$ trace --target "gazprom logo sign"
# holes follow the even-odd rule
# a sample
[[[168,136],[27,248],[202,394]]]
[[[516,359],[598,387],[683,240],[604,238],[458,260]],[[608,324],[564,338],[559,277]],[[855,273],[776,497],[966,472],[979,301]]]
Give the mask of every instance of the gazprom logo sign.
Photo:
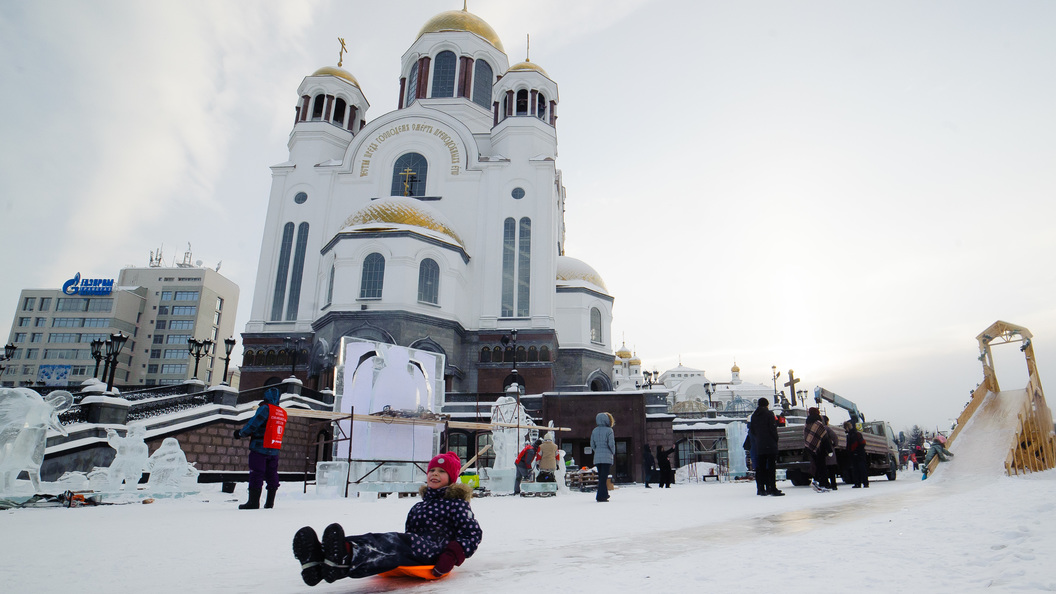
[[[82,279],[79,271],[75,276],[64,283],[62,289],[65,294],[70,295],[83,295],[87,296],[98,295],[109,295],[113,291],[114,279]]]

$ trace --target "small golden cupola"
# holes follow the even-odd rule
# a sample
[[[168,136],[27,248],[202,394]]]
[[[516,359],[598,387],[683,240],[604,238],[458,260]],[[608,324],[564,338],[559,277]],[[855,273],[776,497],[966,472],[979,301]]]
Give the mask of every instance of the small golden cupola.
[[[300,100],[297,106],[296,124],[312,122],[325,122],[355,135],[365,125],[366,119],[365,115],[369,105],[357,79],[349,72],[341,68],[346,48],[344,38],[337,38],[340,45],[338,65],[321,67],[305,78],[298,90]]]
[[[496,85],[495,96],[500,103],[496,124],[511,117],[528,116],[536,118],[551,126],[556,126],[557,106],[559,100],[557,84],[541,66],[531,61],[527,48],[530,44],[530,37],[526,42],[526,59],[510,67]]]

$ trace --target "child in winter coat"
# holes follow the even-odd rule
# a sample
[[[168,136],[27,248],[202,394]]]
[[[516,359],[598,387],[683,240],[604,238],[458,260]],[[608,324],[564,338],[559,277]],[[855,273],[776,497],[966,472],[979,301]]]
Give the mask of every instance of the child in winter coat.
[[[472,487],[456,481],[460,474],[461,461],[452,451],[435,456],[429,463],[426,484],[420,487],[421,501],[412,506],[406,519],[405,532],[371,533],[346,537],[341,524],[333,523],[325,529],[321,544],[313,528],[306,526],[297,531],[293,539],[293,553],[300,563],[302,580],[311,587],[325,579],[328,583],[344,577],[360,578],[378,574],[403,566],[434,565],[433,575],[440,578],[474,554],[482,538],[482,531],[470,507]]]

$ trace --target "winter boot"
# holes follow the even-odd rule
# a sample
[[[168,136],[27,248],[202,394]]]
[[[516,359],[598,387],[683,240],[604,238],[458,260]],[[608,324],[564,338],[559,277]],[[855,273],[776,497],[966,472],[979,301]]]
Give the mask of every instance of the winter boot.
[[[349,545],[346,541],[342,526],[337,523],[332,523],[324,531],[322,545],[324,560],[323,578],[330,583],[347,576],[351,563],[351,557]]]
[[[264,506],[265,509],[270,509],[274,507],[274,503],[277,489],[267,489],[266,500]]]
[[[249,489],[248,499],[246,503],[239,505],[239,509],[260,509],[260,499],[262,490],[258,488],[259,489]]]
[[[324,559],[322,548],[315,532],[311,527],[306,526],[298,530],[293,539],[292,547],[295,556],[301,564],[301,573],[302,579],[306,585],[313,586],[317,584],[323,579]]]

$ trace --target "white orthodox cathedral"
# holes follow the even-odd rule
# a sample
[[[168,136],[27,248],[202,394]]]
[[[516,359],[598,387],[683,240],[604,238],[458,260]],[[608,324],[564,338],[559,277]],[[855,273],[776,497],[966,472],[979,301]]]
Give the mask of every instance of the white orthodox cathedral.
[[[273,178],[249,323],[245,329],[242,386],[249,389],[289,376],[291,369],[310,387],[326,388],[340,337],[351,336],[443,353],[447,391],[501,393],[514,362],[529,394],[553,390],[611,390],[613,359],[610,331],[613,300],[596,270],[564,253],[565,190],[557,163],[558,85],[541,66],[527,60],[511,65],[498,35],[485,21],[464,9],[444,12],[427,20],[398,63],[400,96],[394,110],[371,117],[367,92],[349,71],[326,66],[305,77],[298,88],[288,161],[271,167]]]

